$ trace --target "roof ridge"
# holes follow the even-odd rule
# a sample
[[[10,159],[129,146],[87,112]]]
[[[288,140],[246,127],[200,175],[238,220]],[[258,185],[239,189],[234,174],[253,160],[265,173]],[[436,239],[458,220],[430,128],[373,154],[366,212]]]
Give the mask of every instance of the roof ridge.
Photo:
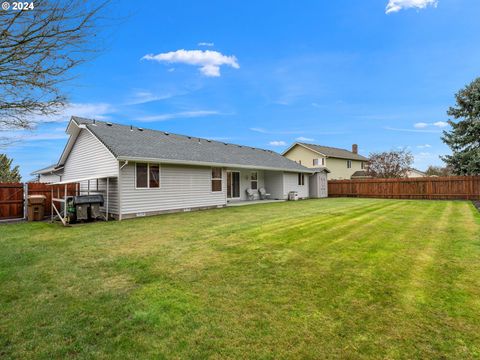
[[[300,142],[300,144],[305,145],[312,145],[322,147],[334,149],[339,150],[347,151],[352,153],[353,155],[354,153],[352,151],[342,148],[330,146],[317,144],[309,143]]]

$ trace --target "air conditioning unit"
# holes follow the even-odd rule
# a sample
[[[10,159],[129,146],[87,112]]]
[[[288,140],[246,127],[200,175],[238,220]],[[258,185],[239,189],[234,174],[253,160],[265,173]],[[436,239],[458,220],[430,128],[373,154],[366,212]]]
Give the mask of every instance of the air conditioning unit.
[[[297,201],[299,198],[298,192],[294,191],[290,191],[288,195],[288,200],[293,201]]]

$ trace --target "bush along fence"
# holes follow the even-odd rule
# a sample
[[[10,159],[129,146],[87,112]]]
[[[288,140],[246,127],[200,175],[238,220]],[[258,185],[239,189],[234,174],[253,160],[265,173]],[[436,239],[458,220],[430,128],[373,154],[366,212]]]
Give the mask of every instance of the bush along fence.
[[[51,206],[52,190],[54,198],[59,194],[64,195],[65,189],[65,185],[51,185],[43,183],[0,183],[0,221],[2,220],[21,219],[26,217],[27,201],[29,195],[46,195],[45,216],[50,216],[51,212]],[[77,184],[69,184],[67,187],[67,195],[71,196],[77,194]]]
[[[410,199],[451,200],[480,200],[480,176],[453,176],[449,177],[434,177],[412,178],[388,179],[337,180],[328,180],[328,193],[329,197],[350,197],[373,198]]]

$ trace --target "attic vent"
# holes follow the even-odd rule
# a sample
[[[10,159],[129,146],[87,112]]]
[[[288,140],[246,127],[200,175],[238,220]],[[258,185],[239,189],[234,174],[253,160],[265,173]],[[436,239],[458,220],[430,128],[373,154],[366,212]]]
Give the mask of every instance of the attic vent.
[[[192,139],[192,137],[190,136],[188,136],[188,139]]]
[[[111,122],[107,122],[106,125],[111,127],[113,124]]]
[[[237,146],[240,148],[242,148],[242,146],[240,145]]]
[[[211,140],[207,140],[207,142],[211,143]]]
[[[133,127],[134,126],[130,125],[130,131],[133,131]]]
[[[143,128],[138,128],[139,131],[143,131]]]
[[[96,125],[96,121],[97,120],[93,119],[92,125]]]
[[[224,143],[224,145],[228,145],[228,143]]]
[[[165,135],[169,136],[170,134],[168,132],[164,132]]]

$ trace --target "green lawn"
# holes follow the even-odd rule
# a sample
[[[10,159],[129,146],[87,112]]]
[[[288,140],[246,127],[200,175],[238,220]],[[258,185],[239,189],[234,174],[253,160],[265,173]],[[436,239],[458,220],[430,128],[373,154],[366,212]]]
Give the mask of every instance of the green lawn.
[[[72,358],[87,359],[257,358],[262,359],[309,358],[388,358],[480,358],[480,213],[468,202],[375,200],[369,199],[326,199],[240,207],[160,216],[119,222],[98,223],[66,228],[46,223],[35,223],[0,226],[0,359],[33,359]]]

